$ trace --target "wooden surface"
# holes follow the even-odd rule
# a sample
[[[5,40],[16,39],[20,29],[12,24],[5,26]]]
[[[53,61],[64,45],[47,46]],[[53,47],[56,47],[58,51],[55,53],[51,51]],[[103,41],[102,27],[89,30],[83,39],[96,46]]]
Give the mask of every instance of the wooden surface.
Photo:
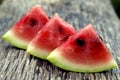
[[[109,0],[60,0],[3,0],[3,1],[0,6],[0,37],[7,31],[9,30],[16,21],[34,5],[38,4],[42,5],[45,10],[49,16],[51,16],[55,13],[57,12],[64,20],[71,24],[77,29],[79,29],[85,25],[89,23],[92,23],[95,27],[98,32],[105,42],[111,53],[117,62],[120,67],[120,22],[120,21],[117,17],[111,5]],[[120,80],[120,70],[118,66],[118,68],[103,72],[99,73],[77,73],[73,72],[65,71],[57,67],[56,67],[47,61],[42,60],[27,54],[25,50],[22,50],[14,47],[5,41],[0,38],[0,80]]]

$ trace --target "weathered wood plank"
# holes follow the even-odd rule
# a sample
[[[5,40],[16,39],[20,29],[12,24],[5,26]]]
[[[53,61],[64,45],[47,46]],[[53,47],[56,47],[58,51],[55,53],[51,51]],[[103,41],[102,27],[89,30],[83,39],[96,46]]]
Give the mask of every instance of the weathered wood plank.
[[[2,4],[0,6],[0,37],[9,29],[10,29],[15,22],[34,5],[38,4],[42,5],[45,10],[49,16],[52,16],[56,12],[69,23],[73,25],[76,29],[79,29],[85,25],[89,23],[93,24],[100,35],[106,43],[107,46],[113,55],[120,67],[120,22],[115,13],[111,5],[109,0],[75,0],[71,1],[67,0],[21,0],[4,0]],[[56,67],[47,61],[42,60],[28,54],[23,50],[21,50],[12,46],[6,42],[4,40],[0,39],[0,80],[120,80],[120,72],[119,68],[99,73],[89,73],[91,74],[83,73],[77,73],[73,72],[65,71]]]

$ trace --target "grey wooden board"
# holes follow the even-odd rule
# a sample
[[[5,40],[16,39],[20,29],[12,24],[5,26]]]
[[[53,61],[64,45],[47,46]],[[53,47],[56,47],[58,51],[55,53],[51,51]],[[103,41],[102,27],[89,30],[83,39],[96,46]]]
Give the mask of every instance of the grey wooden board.
[[[49,16],[52,16],[54,13],[58,13],[64,20],[71,24],[78,30],[84,26],[85,25],[89,23],[93,24],[97,31],[103,39],[110,51],[113,56],[117,62],[120,67],[120,21],[117,17],[113,9],[109,0],[3,0],[3,2],[0,6],[0,37],[11,28],[14,23],[25,13],[33,6],[37,4],[40,4],[45,10]],[[0,39],[0,80],[120,80],[119,75],[120,77],[120,71],[118,66],[118,68],[103,72],[97,73],[78,73],[66,71],[59,68],[55,66],[48,62],[30,55],[26,53],[26,51],[14,47],[5,41],[1,38]]]

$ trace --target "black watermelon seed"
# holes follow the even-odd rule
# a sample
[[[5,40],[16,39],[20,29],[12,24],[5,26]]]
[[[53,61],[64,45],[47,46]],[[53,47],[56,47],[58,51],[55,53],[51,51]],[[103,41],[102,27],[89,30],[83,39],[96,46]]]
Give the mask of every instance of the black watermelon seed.
[[[103,41],[102,37],[100,35],[99,38]]]
[[[50,18],[52,17],[48,16],[49,19],[52,19]]]
[[[62,27],[60,26],[58,28],[60,34],[62,31]]]
[[[81,39],[76,39],[76,43],[80,46],[83,46],[85,43],[85,41]]]
[[[38,22],[34,19],[31,19],[29,24],[30,24],[31,27],[35,26],[37,23]]]

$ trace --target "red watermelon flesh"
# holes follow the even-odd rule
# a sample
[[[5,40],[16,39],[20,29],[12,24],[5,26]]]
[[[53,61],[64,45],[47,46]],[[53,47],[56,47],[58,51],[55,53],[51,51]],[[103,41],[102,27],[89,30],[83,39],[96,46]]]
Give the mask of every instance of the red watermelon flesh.
[[[4,35],[3,36],[4,39],[13,45],[19,48],[26,49],[29,43],[38,32],[46,23],[48,21],[48,17],[43,9],[38,5],[35,6],[28,12],[18,21],[16,23],[8,32]]]
[[[91,24],[88,25],[82,29],[72,36],[64,43],[60,46],[50,53],[50,54],[47,58],[50,62],[57,66],[66,70],[68,70],[78,72],[98,72],[106,70],[113,68],[116,68],[117,66],[116,62],[115,61],[109,51],[105,45],[105,44],[99,37],[99,36]]]
[[[30,43],[27,49],[27,52],[33,55],[43,59],[47,59],[46,58],[50,52],[60,45],[68,39],[69,37],[70,36],[74,34],[76,32],[74,28],[59,17],[58,14],[55,14],[49,21],[41,30]]]

